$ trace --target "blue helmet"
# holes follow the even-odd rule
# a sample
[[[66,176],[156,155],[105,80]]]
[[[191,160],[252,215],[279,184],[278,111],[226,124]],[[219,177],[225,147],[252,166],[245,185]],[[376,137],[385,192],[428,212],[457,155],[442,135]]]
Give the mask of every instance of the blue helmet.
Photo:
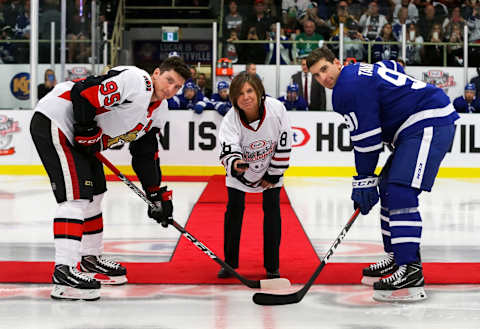
[[[475,85],[471,83],[467,83],[469,84],[466,84],[465,89],[465,91],[475,91],[476,89]]]
[[[168,57],[175,57],[173,56],[179,57],[179,56],[178,52],[174,51],[170,51],[172,52],[169,52]]]
[[[184,89],[194,89],[195,91],[196,87],[196,86],[194,82],[192,81],[187,81],[184,86]]]
[[[218,91],[220,91],[224,89],[228,89],[229,87],[229,86],[228,82],[224,81],[220,81],[219,83],[218,81],[217,87]]]
[[[298,84],[294,83],[293,83],[287,86],[287,92],[294,92],[298,93],[299,87],[298,89]]]

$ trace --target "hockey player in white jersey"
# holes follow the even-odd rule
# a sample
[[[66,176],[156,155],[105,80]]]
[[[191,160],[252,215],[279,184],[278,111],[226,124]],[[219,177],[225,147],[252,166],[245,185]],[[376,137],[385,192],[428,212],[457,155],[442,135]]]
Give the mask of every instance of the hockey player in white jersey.
[[[332,102],[334,111],[343,115],[349,127],[351,140],[354,148],[356,175],[353,179],[352,198],[355,208],[359,208],[362,214],[367,214],[380,199],[380,220],[384,249],[387,254],[385,259],[364,269],[362,283],[373,284],[374,292],[373,298],[382,301],[415,301],[425,299],[424,280],[420,251],[420,244],[422,229],[422,220],[418,209],[419,203],[418,196],[423,191],[431,191],[442,160],[452,144],[455,130],[454,122],[459,117],[452,105],[448,96],[439,88],[385,67],[385,65],[361,64],[343,66],[331,51],[325,46],[311,52],[307,58],[307,65],[314,78],[326,88],[332,89]],[[378,178],[374,172],[384,143],[389,144],[393,150]]]
[[[219,138],[222,148],[220,159],[226,170],[226,184],[228,192],[228,202],[224,221],[224,245],[225,261],[234,268],[239,268],[239,250],[240,236],[245,204],[245,192],[258,193],[263,193],[263,203],[264,221],[263,225],[264,239],[264,264],[267,278],[279,278],[279,250],[281,234],[280,191],[283,184],[283,174],[289,165],[291,146],[291,128],[285,107],[281,102],[271,97],[265,96],[265,90],[258,75],[242,72],[233,79],[230,88],[230,98],[234,107],[223,118],[219,133]],[[218,274],[218,278],[225,278],[232,275],[222,268]]]
[[[172,97],[190,76],[189,67],[178,57],[169,57],[151,74],[134,66],[116,66],[104,75],[60,83],[47,95],[39,101],[31,121],[30,130],[37,151],[49,177],[58,206],[54,218],[55,266],[52,281],[54,285],[51,294],[52,299],[93,300],[100,298],[100,284],[121,284],[127,282],[125,266],[103,256],[103,223],[101,203],[107,188],[102,163],[95,158],[95,153],[130,142],[130,152],[132,156],[132,165],[148,197],[158,208],[148,208],[148,216],[165,226],[170,222],[173,210],[170,191],[160,186],[161,178],[158,156],[157,134],[163,126],[162,115],[168,110],[166,99]],[[81,271],[77,270],[79,260]]]

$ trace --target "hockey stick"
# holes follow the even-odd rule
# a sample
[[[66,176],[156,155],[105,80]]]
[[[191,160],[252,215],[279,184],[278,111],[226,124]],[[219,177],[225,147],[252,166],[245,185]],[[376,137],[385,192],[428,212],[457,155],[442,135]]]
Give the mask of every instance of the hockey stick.
[[[300,302],[303,298],[327,263],[330,257],[341,242],[360,213],[360,209],[356,209],[355,211],[334,242],[323,258],[321,263],[315,271],[311,278],[308,281],[301,289],[293,293],[283,295],[279,294],[256,293],[253,295],[253,299],[254,303],[261,305],[279,305],[292,304]]]
[[[219,258],[201,242],[188,232],[180,225],[176,221],[172,220],[172,225],[185,237],[208,256],[247,286],[251,288],[271,289],[273,290],[286,289],[290,287],[291,285],[288,279],[283,278],[259,280],[251,280],[244,277],[239,274],[229,265]],[[155,208],[156,206],[146,197],[145,193],[141,190],[125,176],[107,159],[101,153],[96,153],[95,156],[132,190],[144,201],[151,207]]]

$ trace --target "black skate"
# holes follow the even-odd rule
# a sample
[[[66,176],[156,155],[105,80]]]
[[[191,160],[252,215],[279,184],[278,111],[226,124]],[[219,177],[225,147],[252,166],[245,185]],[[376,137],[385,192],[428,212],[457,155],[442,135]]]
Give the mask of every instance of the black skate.
[[[399,266],[398,270],[390,276],[374,283],[374,292],[373,299],[380,301],[386,301],[393,302],[397,301],[402,302],[413,302],[428,298],[424,289],[424,280],[421,263],[417,262]]]
[[[399,269],[394,260],[394,253],[388,253],[386,257],[378,262],[370,265],[366,268],[364,268],[362,272],[363,276],[361,282],[363,284],[371,286],[378,281],[383,277],[390,275]]]
[[[126,273],[126,268],[120,264],[104,256],[100,255],[100,256],[89,255],[87,256],[82,256],[82,259],[80,263],[80,267],[84,274],[91,276],[102,284],[117,285],[123,284],[127,282]]]
[[[54,286],[51,293],[51,298],[55,299],[70,300],[85,300],[92,301],[100,298],[100,283],[96,280],[79,271],[76,267],[65,265],[56,265],[55,268],[52,279]]]

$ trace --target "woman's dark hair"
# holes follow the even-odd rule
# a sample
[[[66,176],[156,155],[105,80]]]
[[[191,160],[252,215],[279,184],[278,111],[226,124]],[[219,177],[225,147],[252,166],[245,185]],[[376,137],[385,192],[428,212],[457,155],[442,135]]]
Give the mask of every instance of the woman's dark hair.
[[[176,72],[186,80],[190,78],[191,78],[191,72],[188,65],[184,62],[182,58],[177,56],[173,56],[166,59],[160,64],[159,68],[161,73],[165,72],[166,71],[174,70]]]
[[[231,102],[237,110],[239,108],[237,102],[244,84],[248,82],[253,88],[257,96],[258,104],[259,108],[265,97],[265,90],[262,82],[259,76],[255,74],[250,74],[244,71],[236,75],[230,84],[229,95]]]

